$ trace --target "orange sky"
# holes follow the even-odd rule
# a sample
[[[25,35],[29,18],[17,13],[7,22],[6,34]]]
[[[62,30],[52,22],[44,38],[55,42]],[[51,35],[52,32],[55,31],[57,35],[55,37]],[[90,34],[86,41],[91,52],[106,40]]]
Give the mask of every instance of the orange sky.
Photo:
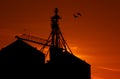
[[[15,40],[14,35],[19,34],[28,33],[37,36],[41,38],[47,38],[51,30],[50,25],[50,17],[54,15],[53,14],[54,8],[58,7],[59,9],[59,14],[62,18],[60,22],[60,27],[67,42],[74,53],[76,55],[88,62],[92,67],[92,79],[119,79],[120,77],[120,48],[120,1],[118,0],[0,0],[0,48],[2,48],[9,44]],[[83,15],[79,18],[74,19],[73,14],[73,13],[77,13],[75,12],[79,12]]]

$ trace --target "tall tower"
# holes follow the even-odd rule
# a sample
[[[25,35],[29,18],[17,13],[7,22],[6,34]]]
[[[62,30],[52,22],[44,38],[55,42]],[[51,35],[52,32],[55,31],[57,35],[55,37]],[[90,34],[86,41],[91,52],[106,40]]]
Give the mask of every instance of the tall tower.
[[[52,40],[51,45],[52,47],[58,49],[56,48],[60,48],[60,33],[59,24],[58,23],[59,19],[61,19],[59,15],[58,14],[58,9],[56,7],[54,13],[55,11],[55,15],[51,18],[52,25],[51,23],[52,33]]]
[[[50,60],[53,62],[58,62],[59,60],[59,58],[63,52],[67,52],[72,53],[72,52],[66,42],[63,36],[59,26],[59,21],[61,18],[58,14],[58,10],[59,9],[55,8],[54,15],[55,16],[51,17],[51,28],[52,30],[50,36],[51,40],[50,53]]]

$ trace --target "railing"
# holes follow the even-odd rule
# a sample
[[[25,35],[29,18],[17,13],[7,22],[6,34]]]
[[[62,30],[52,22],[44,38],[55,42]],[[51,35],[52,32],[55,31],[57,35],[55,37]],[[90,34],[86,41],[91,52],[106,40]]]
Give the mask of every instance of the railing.
[[[23,34],[19,36],[15,36],[16,38],[27,41],[39,44],[49,46],[51,46],[51,41],[40,38],[33,36],[25,34]]]

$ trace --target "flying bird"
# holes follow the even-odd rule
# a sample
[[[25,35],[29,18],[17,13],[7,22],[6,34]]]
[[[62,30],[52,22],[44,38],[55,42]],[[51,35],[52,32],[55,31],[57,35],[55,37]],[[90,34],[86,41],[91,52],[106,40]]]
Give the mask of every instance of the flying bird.
[[[73,13],[74,18],[78,18],[78,16],[74,14]]]
[[[81,13],[78,12],[77,15],[82,16]]]
[[[74,18],[79,18],[77,17],[82,16],[81,13],[77,12],[76,14],[73,14]]]

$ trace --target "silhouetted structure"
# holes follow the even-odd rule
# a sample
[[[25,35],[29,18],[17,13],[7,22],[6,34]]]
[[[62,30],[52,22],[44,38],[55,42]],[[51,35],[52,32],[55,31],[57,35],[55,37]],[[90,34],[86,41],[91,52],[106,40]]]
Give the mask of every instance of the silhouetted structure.
[[[58,51],[60,52],[53,53],[50,55],[51,59],[47,64],[48,66],[51,70],[52,71],[54,71],[53,75],[54,74],[56,74],[58,77],[64,79],[62,78],[67,78],[82,79],[90,79],[91,78],[90,74],[91,75],[90,65],[84,61],[70,53],[66,51],[64,52]]]
[[[25,35],[25,34],[22,36],[17,36],[15,37],[19,39],[16,41],[0,51],[0,64],[17,64],[30,65],[34,65],[44,66],[41,71],[44,70],[46,75],[49,75],[49,78],[55,79],[59,78],[64,79],[64,78],[69,79],[69,78],[80,79],[91,79],[91,75],[90,64],[89,64],[81,59],[75,56],[70,49],[65,41],[58,24],[59,19],[61,19],[59,15],[58,14],[58,10],[56,7],[55,11],[55,15],[51,18],[52,25],[51,23],[51,28],[52,30],[47,40],[45,40],[35,37],[29,35]],[[46,64],[45,61],[45,55],[41,52],[29,45],[23,41],[21,40],[27,40],[25,41],[33,42],[38,44],[42,44],[44,46],[40,49],[42,50],[47,46],[49,47],[50,59]],[[43,74],[43,73],[39,75],[42,76]],[[42,78],[45,79],[46,77]]]
[[[17,40],[11,44],[4,48],[0,51],[0,64],[5,65],[31,65],[29,64],[34,65],[44,65],[45,63],[45,55],[39,51],[35,48],[34,48],[28,44],[23,41],[18,39],[19,40]]]

